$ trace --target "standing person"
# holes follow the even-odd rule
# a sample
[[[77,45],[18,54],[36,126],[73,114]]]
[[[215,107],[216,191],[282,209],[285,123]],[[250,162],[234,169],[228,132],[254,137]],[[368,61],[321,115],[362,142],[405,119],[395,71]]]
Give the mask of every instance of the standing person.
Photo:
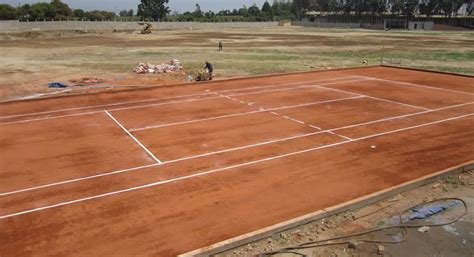
[[[209,75],[209,80],[212,80],[213,76],[213,69],[214,69],[212,64],[210,62],[206,61],[205,62],[205,66],[204,70],[205,69],[208,71]]]
[[[223,45],[222,41],[219,41],[218,46],[219,50],[217,51],[223,51]]]

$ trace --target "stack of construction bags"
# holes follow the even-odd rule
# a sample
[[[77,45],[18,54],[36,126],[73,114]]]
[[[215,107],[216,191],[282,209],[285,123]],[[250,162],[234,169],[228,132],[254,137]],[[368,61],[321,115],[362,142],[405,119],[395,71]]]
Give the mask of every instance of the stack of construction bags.
[[[153,73],[157,74],[158,73],[163,73],[176,72],[183,68],[180,63],[180,61],[176,59],[173,59],[169,61],[170,62],[159,64],[161,65],[155,65],[148,63],[139,63],[133,70],[134,72],[138,74]]]

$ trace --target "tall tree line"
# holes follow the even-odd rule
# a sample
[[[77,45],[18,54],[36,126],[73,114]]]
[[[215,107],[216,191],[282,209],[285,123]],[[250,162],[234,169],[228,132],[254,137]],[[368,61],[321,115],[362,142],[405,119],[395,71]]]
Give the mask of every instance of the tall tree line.
[[[146,19],[158,21],[201,21],[214,22],[237,21],[258,21],[291,20],[304,18],[307,12],[313,11],[322,14],[369,15],[373,16],[385,14],[404,16],[412,16],[418,13],[425,16],[442,15],[447,17],[456,16],[460,7],[466,4],[470,15],[472,14],[474,0],[273,0],[270,4],[267,0],[261,7],[256,5],[242,7],[238,9],[224,10],[217,12],[201,10],[199,4],[194,4],[195,10],[190,12],[180,13],[172,13],[168,6],[170,0],[138,0],[137,14],[132,10],[123,10],[118,14],[122,17],[131,17],[136,15],[139,19]],[[0,20],[18,19],[23,20],[58,20],[71,18],[93,20],[111,20],[117,16],[114,12],[96,10],[92,11],[86,11],[79,9],[72,9],[60,0],[53,0],[49,2],[43,2],[32,4],[25,4],[16,8],[6,4],[0,4]]]

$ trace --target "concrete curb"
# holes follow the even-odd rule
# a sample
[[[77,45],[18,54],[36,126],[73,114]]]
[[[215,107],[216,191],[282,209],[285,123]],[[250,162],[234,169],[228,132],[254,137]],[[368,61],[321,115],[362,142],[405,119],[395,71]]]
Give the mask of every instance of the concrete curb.
[[[349,210],[354,210],[379,201],[417,187],[431,183],[445,177],[461,173],[467,171],[474,170],[474,160],[461,165],[453,167],[392,187],[337,205],[305,215],[255,231],[239,236],[211,245],[179,255],[179,257],[198,256],[211,256],[240,246],[269,237],[277,233],[327,217]]]

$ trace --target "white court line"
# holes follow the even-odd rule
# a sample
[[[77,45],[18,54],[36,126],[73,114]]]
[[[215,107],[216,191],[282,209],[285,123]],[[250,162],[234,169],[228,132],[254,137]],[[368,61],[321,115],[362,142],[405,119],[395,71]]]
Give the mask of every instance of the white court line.
[[[272,157],[226,167],[179,177],[172,179],[150,183],[139,186],[133,187],[97,195],[60,203],[54,204],[32,209],[1,216],[0,219],[4,219],[14,217],[44,210],[50,209],[82,202],[105,197],[124,193],[152,187],[160,185],[167,184],[179,181],[207,175],[247,166],[255,164],[283,158],[300,154],[350,143],[364,140],[408,130],[441,123],[453,120],[460,119],[474,115],[473,113],[465,115],[450,118],[437,121],[395,130],[387,132],[375,134],[370,136],[355,139],[352,141],[344,141],[328,145],[308,149]]]
[[[320,131],[316,132],[310,133],[294,136],[262,142],[233,148],[226,149],[218,151],[202,154],[185,157],[173,160],[167,161],[162,162],[161,165],[174,163],[182,161],[196,159],[213,155],[245,149],[269,144],[287,141],[295,139],[307,137],[328,132],[326,131]],[[109,176],[128,172],[142,169],[156,166],[160,166],[160,164],[156,163],[157,164],[153,164],[130,168],[116,171],[83,177],[44,185],[28,188],[2,193],[0,193],[0,196],[6,196],[29,191],[61,185],[92,179],[100,177]]]
[[[474,113],[469,113],[471,114],[460,115],[462,116],[457,116],[445,119],[427,123],[399,129],[395,130],[368,136],[362,137],[355,139],[354,140],[354,141],[358,141],[367,139],[372,138],[376,136],[381,136],[383,135],[395,133],[408,130],[427,126],[445,122],[464,118],[469,117],[474,115]]]
[[[139,170],[152,167],[162,165],[158,163],[154,163],[154,164],[147,165],[130,168],[111,172],[94,175],[67,180],[54,183],[47,184],[39,186],[12,191],[4,193],[0,193],[0,196],[5,196],[36,190],[46,188],[78,182],[106,176],[110,176],[116,174],[124,173],[132,171]]]
[[[161,98],[143,99],[145,100],[130,101],[115,103],[98,105],[90,106],[79,107],[48,111],[32,113],[28,113],[15,115],[5,116],[1,116],[0,119],[14,118],[18,117],[29,116],[44,114],[61,112],[88,109],[104,107],[109,107],[113,106],[130,104],[148,102],[153,101],[166,100],[180,98],[209,95],[214,93],[205,92],[203,93],[186,95],[180,96]],[[269,87],[285,86],[301,84],[318,82],[335,80],[340,79],[345,79],[346,77],[341,78],[318,80],[307,81],[294,83],[275,85],[268,86]],[[239,91],[248,89],[263,88],[267,86],[260,87],[246,88],[223,91],[224,92]],[[349,76],[346,78],[355,77],[357,76]],[[102,111],[104,110],[99,110]]]
[[[117,120],[107,111],[104,111],[119,127],[135,141],[145,152],[159,164],[163,163],[150,151],[135,137]]]
[[[349,141],[353,141],[355,140],[351,138],[343,135],[341,135],[331,131],[329,131],[327,132],[336,136],[341,137]]]
[[[226,118],[246,115],[267,112],[271,112],[272,114],[279,115],[278,113],[272,112],[274,111],[301,107],[322,104],[348,100],[364,98],[364,96],[353,96],[355,97],[350,97],[330,100],[301,104],[289,106],[280,107],[268,109],[260,109],[255,111],[245,112],[233,114],[219,116],[207,118],[192,120],[165,124],[153,126],[149,126],[140,128],[130,129],[129,131],[133,132],[138,131],[150,129],[154,129],[159,128],[171,126],[187,124],[191,123],[207,121]]]
[[[300,138],[307,137],[319,134],[325,133],[329,133],[335,131],[366,125],[383,122],[386,121],[393,120],[430,113],[439,111],[449,109],[460,107],[467,105],[474,104],[474,102],[470,103],[461,104],[453,106],[445,107],[430,111],[426,111],[410,114],[386,118],[373,121],[355,124],[326,130],[322,130],[321,128],[311,125],[310,126],[321,131],[310,133],[280,139],[267,141],[228,149],[196,155],[190,156],[168,161],[163,162],[162,165],[166,164],[205,157],[218,154],[240,150],[275,143],[287,141]],[[0,196],[5,196],[22,192],[30,191],[38,189],[44,188],[76,182],[95,178],[100,177],[113,175],[127,172],[149,167],[157,166],[160,164],[153,164],[137,167],[90,176],[58,182],[14,191],[4,193],[0,193]],[[275,116],[280,114],[274,113]]]
[[[162,100],[166,100],[180,98],[197,96],[208,95],[212,93],[201,93],[199,94],[193,94],[181,96],[162,98],[157,98],[141,100],[133,101],[123,102],[108,104],[89,106],[80,107],[72,108],[68,108],[57,110],[47,111],[43,112],[29,113],[16,115],[4,116],[0,117],[0,119],[14,118],[18,117],[29,116],[45,114],[61,112],[70,111],[89,109],[104,107],[108,107],[113,106],[130,104],[146,102]]]
[[[342,127],[338,128],[330,129],[327,131],[330,132],[351,128],[366,125],[378,123],[386,121],[394,120],[399,119],[430,113],[460,107],[474,104],[474,102],[470,102],[468,103],[460,104],[452,106],[445,107],[431,110],[419,112],[403,115],[376,120],[368,122],[359,123]]]
[[[232,92],[249,90],[254,89],[259,89],[276,87],[289,86],[304,84],[312,83],[316,83],[329,81],[340,80],[350,79],[359,77],[360,76],[350,75],[352,76],[334,78],[330,79],[316,80],[300,82],[291,83],[285,84],[260,86],[256,87],[242,88],[225,90],[215,91],[213,92],[221,93],[225,93]],[[372,80],[370,79],[365,79],[368,80]],[[251,92],[254,93],[256,92]]]
[[[421,109],[426,110],[433,110],[431,109],[422,107],[404,103],[399,102],[382,98],[366,95],[358,93],[356,93],[344,90],[336,89],[328,87],[324,87],[323,85],[316,85],[314,86],[335,91],[342,92],[356,95],[363,96],[364,96],[368,98],[376,99],[382,101],[393,103],[409,107]]]
[[[367,76],[357,76],[355,77],[369,78],[375,80],[383,81],[391,83],[399,84],[408,86],[425,88],[430,89],[443,91],[455,93],[471,95],[474,95],[474,93],[465,92],[461,91],[435,87],[417,84],[405,82],[398,81],[385,79],[369,77]]]
[[[359,79],[355,80],[341,81],[328,83],[316,84],[306,85],[289,88],[283,88],[260,91],[236,94],[232,94],[226,95],[230,97],[231,97],[247,95],[251,95],[264,93],[273,92],[284,91],[288,91],[302,89],[309,88],[326,85],[330,85],[346,83],[350,83],[368,81],[373,80],[371,79]]]
[[[239,100],[230,98],[229,96],[223,95],[217,92],[213,92],[211,93],[206,93],[206,95],[213,95],[217,94],[221,96],[215,96],[200,98],[178,101],[173,101],[169,102],[152,104],[127,107],[111,109],[106,109],[110,112],[134,109],[151,107],[155,106],[159,106],[173,104],[184,103],[207,100],[216,99],[223,97],[237,101]],[[94,113],[100,113],[104,110],[99,111],[73,114],[69,115],[55,116],[47,117],[43,118],[31,119],[19,121],[3,123],[0,123],[0,126],[31,122],[45,120],[68,117],[84,115]],[[320,85],[328,85],[342,83],[346,83],[346,81],[342,81],[342,82],[323,84]],[[239,94],[240,95],[245,95],[254,94],[254,91],[249,93]],[[173,99],[171,98],[163,98],[159,100]],[[306,87],[316,87],[313,85],[311,86],[303,86]],[[97,107],[89,107],[92,108],[99,108]],[[291,89],[284,89],[287,90],[293,90]],[[89,108],[88,106],[83,108]],[[355,96],[356,94],[351,93]],[[56,112],[61,112],[59,111],[53,111]],[[43,113],[36,113],[41,114]],[[193,95],[188,95],[191,96]],[[179,97],[174,97],[177,98]],[[12,116],[7,116],[10,117]]]
[[[177,101],[161,103],[145,105],[130,107],[111,109],[106,110],[111,112],[115,111],[126,110],[130,109],[143,108],[152,106],[156,106],[172,104],[191,102],[205,100],[213,99],[217,99],[221,97],[218,96],[215,96],[211,97],[201,98],[185,100],[181,101]],[[37,121],[54,119],[67,117],[76,116],[86,115],[89,114],[101,113],[105,110],[99,110],[101,111],[87,112],[74,114],[58,116],[52,116],[43,118],[31,119],[19,121],[12,122],[0,123],[0,126],[4,125],[8,125],[22,123],[33,122]]]
[[[95,111],[93,112],[89,112],[73,114],[56,116],[52,116],[41,118],[25,120],[12,122],[0,123],[0,126],[7,125],[18,124],[32,122],[47,120],[61,118],[73,117],[78,116],[91,115],[99,113],[101,113],[104,111]]]

